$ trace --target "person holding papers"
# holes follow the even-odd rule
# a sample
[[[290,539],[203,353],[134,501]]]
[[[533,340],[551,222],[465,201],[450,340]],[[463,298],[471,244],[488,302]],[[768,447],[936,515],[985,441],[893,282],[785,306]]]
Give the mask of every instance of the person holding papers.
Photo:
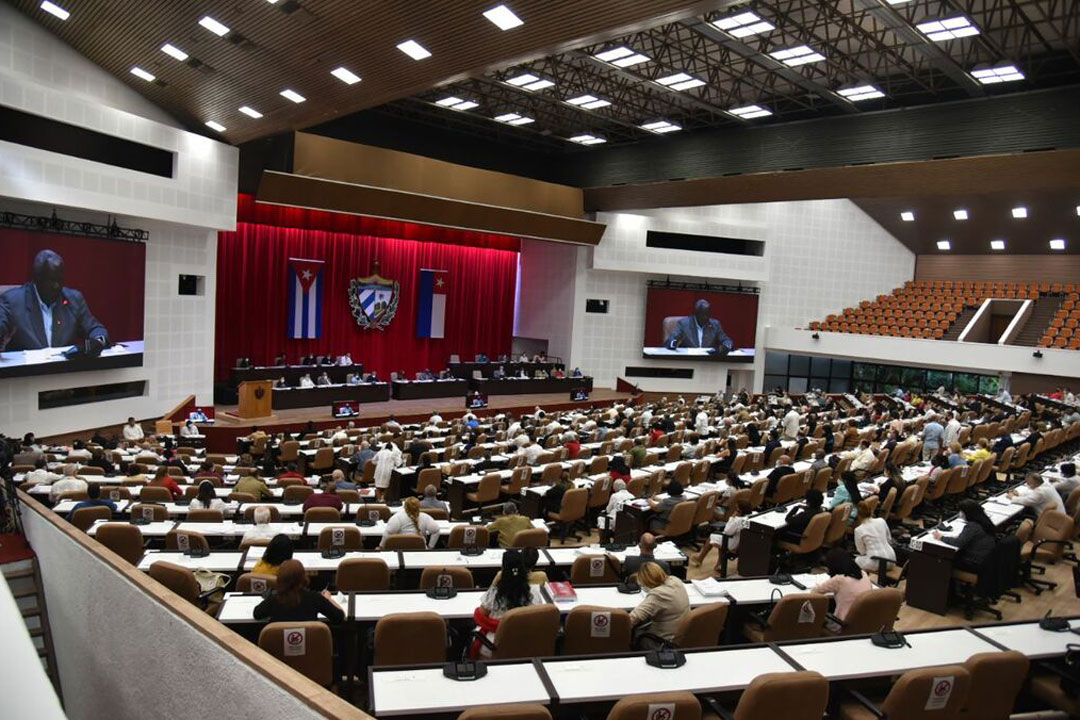
[[[954,567],[968,572],[977,573],[991,556],[996,544],[995,527],[980,504],[974,500],[966,499],[959,503],[960,517],[966,522],[958,537],[945,537],[936,529],[931,532],[935,539],[957,548],[957,552],[954,561]]]
[[[640,567],[637,572],[638,583],[647,594],[643,600],[630,613],[631,624],[635,629],[649,622],[648,628],[641,628],[643,634],[636,638],[635,646],[647,649],[655,649],[660,645],[655,638],[669,642],[673,640],[677,629],[683,619],[690,611],[690,605],[684,582],[680,579],[670,575],[656,562],[647,562]]]

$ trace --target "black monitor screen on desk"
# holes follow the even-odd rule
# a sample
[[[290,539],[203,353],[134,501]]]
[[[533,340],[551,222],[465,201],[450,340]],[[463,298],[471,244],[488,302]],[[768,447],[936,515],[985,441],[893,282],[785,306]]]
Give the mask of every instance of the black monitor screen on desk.
[[[488,407],[488,395],[475,392],[466,396],[466,409],[476,409]]]
[[[570,401],[581,402],[589,400],[589,390],[583,386],[578,388],[573,388],[570,392]]]
[[[348,418],[357,416],[359,413],[359,404],[355,401],[335,401],[332,406],[332,410],[334,418]]]

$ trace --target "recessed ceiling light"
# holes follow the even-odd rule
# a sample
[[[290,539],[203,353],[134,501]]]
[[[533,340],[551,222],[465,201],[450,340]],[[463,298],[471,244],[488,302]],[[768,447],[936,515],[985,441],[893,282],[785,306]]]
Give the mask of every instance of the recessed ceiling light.
[[[1064,250],[1067,242],[1063,239],[1053,239],[1049,241],[1049,245],[1050,249],[1055,250]]]
[[[222,125],[214,121],[208,121],[204,124],[208,127],[217,132],[223,132],[227,129]]]
[[[1013,218],[1018,219],[1024,219],[1028,217],[1028,211],[1027,207],[1023,206],[1019,206],[1012,208],[1011,213]]]
[[[960,221],[966,221],[969,217],[968,211],[965,209],[957,209],[953,211],[954,219]]]
[[[258,119],[263,117],[262,113],[248,106],[241,106],[239,109],[240,112],[254,119]]]
[[[705,85],[705,81],[683,72],[658,78],[653,81],[672,90],[681,91]]]
[[[434,104],[444,107],[461,111],[473,109],[479,105],[477,102],[469,100],[464,100],[454,96],[449,96],[438,101]]]
[[[951,249],[951,245],[950,241],[946,239],[947,240],[941,240],[937,241],[936,245],[938,250],[947,251]]]
[[[526,73],[504,80],[508,84],[532,92],[552,87],[556,84],[549,80],[540,78],[530,73]]]
[[[516,126],[528,124],[534,122],[534,119],[530,117],[520,115],[516,113],[506,113],[493,118],[497,121]]]
[[[504,31],[523,25],[523,21],[505,5],[499,5],[482,13],[486,18]]]
[[[1005,241],[999,239],[990,241],[990,245],[991,249],[996,251],[1000,251],[1005,249]]]
[[[303,102],[307,99],[295,91],[289,89],[284,89],[279,94],[283,97],[293,102],[298,104]]]
[[[180,61],[184,61],[188,59],[189,55],[182,50],[166,42],[161,48],[161,51]]]
[[[727,32],[736,38],[740,38],[773,30],[776,27],[752,12],[744,12],[713,21],[711,24],[719,29]]]
[[[415,40],[408,40],[397,45],[397,48],[413,59],[419,61],[427,58],[431,56],[430,52]]]
[[[583,134],[567,138],[572,142],[584,145],[592,145],[605,143],[607,139],[589,134]]]
[[[764,106],[754,105],[746,106],[731,108],[728,112],[737,117],[744,119],[753,119],[768,116],[774,114]]]
[[[665,120],[658,121],[647,123],[640,126],[641,128],[655,133],[662,134],[677,131],[682,129],[681,126],[677,125]]]
[[[913,211],[904,211],[900,213],[901,220],[905,222],[913,222],[915,219],[915,215]]]
[[[621,68],[629,67],[640,63],[650,61],[649,57],[637,52],[626,46],[619,46],[594,55],[596,59],[606,62]]]
[[[47,0],[45,0],[41,3],[40,8],[61,20],[65,20],[70,17],[70,13],[63,8]]]
[[[1025,79],[1025,75],[1015,65],[1010,63],[991,67],[977,67],[971,71],[971,75],[982,84],[994,84],[1017,81]]]
[[[611,105],[612,102],[587,94],[565,100],[565,102],[569,104],[591,110]]]
[[[209,16],[204,16],[199,21],[199,25],[219,36],[224,36],[231,31],[228,27]]]
[[[331,71],[331,74],[340,80],[350,85],[360,82],[361,78],[357,75],[344,67],[339,67]]]
[[[1077,215],[1080,216],[1080,205],[1077,205],[1076,207]]]
[[[873,85],[862,85],[856,87],[846,88],[838,90],[837,94],[853,102],[879,98],[884,97],[884,93]]]
[[[917,24],[916,28],[932,41],[943,41],[961,38],[979,34],[979,29],[972,24],[969,19],[963,16],[958,16],[950,18],[925,22]]]
[[[825,57],[806,45],[802,45],[794,47],[780,50],[769,53],[770,57],[776,60],[780,61],[789,66],[795,66],[825,60]]]
[[[888,4],[891,5],[897,5],[906,3],[910,1],[911,0],[887,0]]]
[[[153,82],[156,78],[154,75],[145,70],[137,66],[130,69],[130,73],[144,80],[149,82]]]

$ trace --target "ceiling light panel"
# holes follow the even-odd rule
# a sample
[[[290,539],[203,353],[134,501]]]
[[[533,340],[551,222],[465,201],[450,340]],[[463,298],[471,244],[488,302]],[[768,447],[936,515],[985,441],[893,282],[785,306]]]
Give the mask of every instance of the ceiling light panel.
[[[568,104],[586,109],[592,110],[612,105],[611,102],[588,94],[568,99],[564,102]]]
[[[530,73],[525,73],[505,80],[506,83],[527,91],[534,92],[552,87],[556,84],[549,80],[541,78]]]
[[[130,69],[130,73],[144,80],[149,82],[153,82],[156,78],[154,75],[145,70],[137,66]]]
[[[1011,212],[1013,219],[1024,219],[1028,217],[1028,210],[1026,206],[1020,206],[1012,208]]]
[[[464,111],[473,109],[479,106],[478,102],[462,99],[455,96],[450,96],[437,101],[436,105],[460,111]]]
[[[223,36],[229,33],[230,29],[223,24],[209,16],[205,16],[200,19],[198,24],[218,36]]]
[[[498,5],[483,13],[484,17],[504,31],[518,27],[524,24],[522,20],[505,5]]]
[[[837,90],[837,94],[853,102],[856,102],[884,97],[884,93],[873,85],[864,85],[855,87]]]
[[[528,124],[535,122],[533,118],[521,115],[517,113],[506,113],[493,118],[497,121],[516,126]]]
[[[915,215],[913,211],[904,211],[900,213],[901,220],[905,222],[913,222],[915,219]]]
[[[705,81],[683,72],[658,78],[653,81],[672,90],[682,91],[705,85]]]
[[[969,215],[967,209],[957,209],[953,211],[954,219],[958,221],[965,221],[969,219]]]
[[[1063,239],[1053,239],[1049,241],[1049,246],[1051,250],[1064,250],[1066,246],[1066,241]]]
[[[279,94],[283,97],[297,104],[305,102],[306,98],[294,91],[290,89],[284,89]]]
[[[997,251],[1001,251],[1005,249],[1005,240],[991,240],[990,245],[991,249]]]
[[[681,130],[681,126],[677,125],[665,120],[658,121],[647,123],[640,126],[643,129],[659,134],[664,134]]]
[[[648,62],[651,58],[643,54],[637,52],[626,46],[619,46],[594,55],[596,59],[609,63],[617,67],[624,68],[639,64],[644,62]]]
[[[47,0],[46,0],[39,5],[41,9],[63,21],[68,19],[70,15],[69,11]]]
[[[966,16],[957,16],[951,18],[929,21],[917,24],[916,28],[930,40],[938,42],[961,38],[979,34],[979,29],[973,25]]]
[[[343,82],[350,85],[360,82],[361,78],[357,75],[344,67],[339,67],[332,71],[331,74]]]
[[[208,127],[217,132],[223,132],[227,129],[222,125],[214,121],[208,121],[204,124]]]
[[[166,42],[161,48],[161,51],[180,61],[186,61],[190,55],[182,50]]]
[[[806,45],[800,45],[795,47],[784,49],[769,53],[770,57],[792,67],[796,66],[825,60],[825,57]]]
[[[241,106],[238,110],[242,113],[254,119],[258,119],[263,117],[262,113],[248,106]]]
[[[728,112],[743,119],[751,119],[769,116],[773,114],[770,110],[763,106],[755,105],[746,106],[731,108]]]
[[[947,251],[951,249],[951,242],[948,240],[939,240],[936,244],[938,250]]]
[[[570,136],[569,141],[584,145],[593,145],[605,143],[607,139],[589,134],[583,134],[571,137]]]
[[[774,25],[764,20],[756,14],[748,11],[716,20],[710,23],[715,27],[728,33],[737,38],[741,38],[763,33],[775,29]]]
[[[413,59],[419,61],[431,57],[431,53],[416,41],[410,39],[397,45],[398,49]]]
[[[1008,64],[995,67],[977,68],[971,71],[971,75],[982,84],[996,84],[1006,82],[1012,82],[1025,79],[1025,75],[1014,64]]]

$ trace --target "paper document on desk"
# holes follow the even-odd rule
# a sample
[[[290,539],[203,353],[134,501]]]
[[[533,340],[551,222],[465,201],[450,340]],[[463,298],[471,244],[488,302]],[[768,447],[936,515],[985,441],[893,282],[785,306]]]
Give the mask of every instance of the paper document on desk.
[[[705,597],[727,597],[729,594],[725,588],[714,578],[706,578],[704,579],[692,579],[691,583],[698,593]]]

